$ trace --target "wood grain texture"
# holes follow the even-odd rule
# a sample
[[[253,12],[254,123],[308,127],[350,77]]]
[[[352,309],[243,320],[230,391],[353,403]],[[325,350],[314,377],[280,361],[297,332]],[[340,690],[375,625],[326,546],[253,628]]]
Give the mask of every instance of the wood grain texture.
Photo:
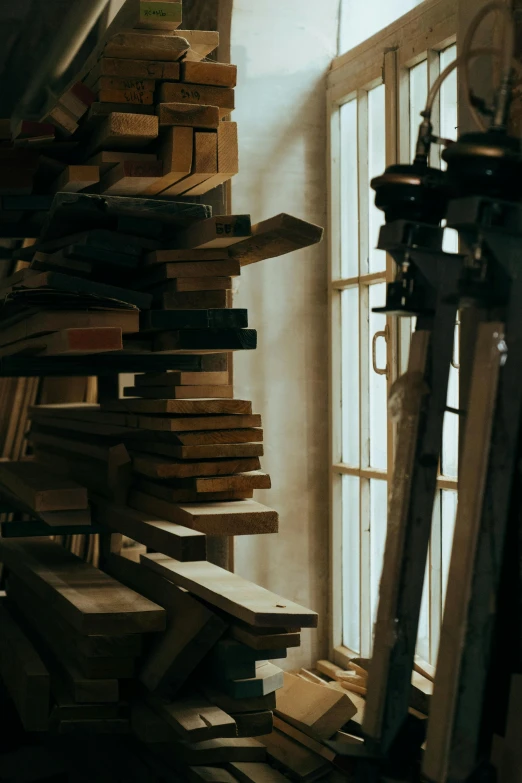
[[[104,53],[106,57],[123,59],[160,61],[169,62],[177,62],[188,52],[189,46],[187,41],[184,37],[172,35],[161,35],[148,32],[144,35],[136,31],[115,34],[105,46]]]
[[[86,84],[92,87],[102,77],[112,77],[122,79],[144,79],[178,81],[180,77],[180,63],[172,62],[102,57],[84,80]]]
[[[209,62],[197,62],[185,61],[181,63],[181,72],[180,77],[182,82],[187,82],[192,84],[234,88],[237,83],[237,66],[225,63]]]
[[[252,237],[233,247],[230,251],[231,255],[240,260],[242,266],[244,266],[267,259],[280,256],[321,242],[324,232],[323,228],[284,213],[252,226]]]
[[[141,562],[148,567],[215,606],[237,618],[253,625],[268,626],[283,624],[301,627],[316,627],[318,619],[316,613],[298,605],[247,581],[237,575],[206,562],[183,564],[160,555],[142,555]]]
[[[157,104],[156,111],[160,127],[180,126],[193,128],[201,130],[217,130],[220,122],[220,113],[218,107],[194,104],[177,103],[176,102]]]
[[[163,165],[162,176],[153,184],[148,187],[144,194],[148,195],[164,194],[175,184],[189,176],[193,167],[195,143],[194,134],[194,129],[190,127],[179,127],[175,126],[167,128],[164,132],[160,148],[160,159]]]
[[[259,457],[244,457],[229,459],[206,460],[201,462],[196,461],[190,462],[183,459],[165,458],[140,452],[133,452],[133,466],[136,473],[155,479],[174,479],[227,476],[244,473],[246,471],[258,471],[260,467]],[[222,491],[218,489],[214,491]]]
[[[0,462],[0,482],[23,501],[28,506],[38,512],[88,509],[87,489],[69,480],[58,477],[53,473],[47,470],[43,464],[35,462]]]
[[[237,123],[231,122],[221,122],[217,130],[217,173],[208,179],[202,185],[197,185],[191,189],[186,191],[185,195],[193,197],[203,195],[212,189],[226,182],[239,172],[239,157],[238,134]]]
[[[102,403],[100,410],[107,411],[154,414],[169,414],[178,416],[189,415],[195,416],[220,414],[227,415],[233,414],[250,415],[252,411],[252,404],[250,400],[230,399],[207,399],[177,400],[171,399],[153,400],[134,399],[130,400],[118,400]]]
[[[322,739],[329,739],[339,730],[356,714],[357,710],[347,695],[336,690],[309,682],[289,673],[284,674],[284,686],[276,696],[276,714],[306,734]]]
[[[165,614],[161,608],[126,588],[99,570],[86,564],[57,544],[45,539],[27,539],[23,542],[2,540],[0,544],[0,560],[54,608],[82,634],[119,634],[161,631],[165,624]]]

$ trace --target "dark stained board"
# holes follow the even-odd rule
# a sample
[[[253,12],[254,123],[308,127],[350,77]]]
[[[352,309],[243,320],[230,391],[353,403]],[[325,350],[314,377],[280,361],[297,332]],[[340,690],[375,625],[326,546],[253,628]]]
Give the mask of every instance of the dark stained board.
[[[196,329],[215,328],[219,329],[236,328],[248,328],[248,313],[246,309],[201,309],[184,311],[180,310],[155,310],[142,313],[140,317],[140,331],[160,331],[184,329]]]

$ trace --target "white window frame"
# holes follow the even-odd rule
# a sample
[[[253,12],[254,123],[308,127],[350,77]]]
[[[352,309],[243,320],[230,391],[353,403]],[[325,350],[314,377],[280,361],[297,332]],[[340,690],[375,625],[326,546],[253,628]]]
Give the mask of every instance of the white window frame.
[[[367,599],[361,606],[361,651],[348,650],[343,644],[342,577],[342,509],[341,486],[343,475],[356,475],[362,480],[391,478],[394,449],[394,429],[388,419],[388,471],[376,470],[362,464],[358,469],[341,463],[341,291],[349,286],[392,281],[395,275],[395,263],[388,257],[385,271],[349,279],[341,279],[340,176],[340,107],[354,97],[363,94],[380,83],[385,83],[386,140],[386,165],[410,160],[409,70],[423,60],[427,60],[430,85],[439,74],[439,53],[456,42],[459,3],[454,0],[427,0],[381,32],[334,61],[327,82],[329,233],[330,407],[330,515],[331,573],[330,596],[330,658],[339,665],[347,666],[354,654],[368,654],[373,633]],[[430,653],[428,657],[433,660],[438,644],[438,631],[442,615],[441,556],[434,556],[430,564]],[[399,336],[399,319],[387,318],[388,339],[387,344],[388,390],[405,367],[410,340]],[[441,525],[434,524],[431,543],[432,552],[441,553]],[[360,559],[363,569],[369,565],[369,545],[361,534]],[[438,478],[438,490],[457,490],[457,479]],[[360,379],[361,387],[360,407],[364,408],[368,393],[367,381],[362,371]],[[359,165],[359,177],[364,178],[364,160]]]

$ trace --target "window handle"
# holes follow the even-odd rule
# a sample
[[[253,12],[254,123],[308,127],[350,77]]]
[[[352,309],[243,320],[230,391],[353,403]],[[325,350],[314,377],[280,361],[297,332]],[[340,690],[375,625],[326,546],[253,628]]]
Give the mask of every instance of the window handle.
[[[379,368],[377,365],[377,340],[382,337],[385,341],[386,345],[388,344],[388,326],[386,326],[385,330],[377,332],[374,334],[372,342],[372,359],[373,369],[376,374],[381,375],[388,377],[389,373],[389,369],[388,364],[383,368]]]

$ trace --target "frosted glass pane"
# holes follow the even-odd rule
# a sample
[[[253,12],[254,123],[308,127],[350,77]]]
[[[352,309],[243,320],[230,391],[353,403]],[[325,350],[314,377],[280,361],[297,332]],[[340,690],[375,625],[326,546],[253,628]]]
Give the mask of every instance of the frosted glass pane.
[[[342,601],[343,613],[343,645],[356,652],[360,652],[360,486],[358,477],[344,475],[342,479]]]
[[[458,496],[457,492],[449,490],[443,490],[441,502],[442,530],[442,553],[441,557],[442,561],[441,565],[442,575],[442,603],[444,605],[451,555],[457,509],[457,504]]]
[[[381,175],[386,167],[386,140],[385,117],[385,88],[383,84],[368,92],[368,165],[369,183],[375,177]],[[384,221],[384,213],[375,206],[375,192],[369,187],[369,273],[385,270],[386,266],[386,252],[376,249],[378,241],[380,229]]]
[[[427,61],[423,61],[414,67],[410,69],[409,75],[410,79],[410,155],[412,162],[415,156],[419,126],[422,120],[420,113],[425,107],[428,91],[428,76]]]
[[[379,283],[369,287],[369,336],[369,408],[370,430],[370,466],[379,469],[386,469],[387,465],[387,379],[385,375],[377,374],[373,368],[372,343],[374,335],[385,330],[386,324],[386,318],[384,314],[376,314],[371,311],[376,307],[381,307],[385,304],[386,292],[386,283]],[[381,335],[376,342],[376,367],[383,370],[387,363],[387,348],[385,339]]]
[[[356,0],[341,0],[341,10],[339,44],[339,54],[344,53],[378,32],[418,5],[423,0],[372,0],[366,3],[356,2]]]
[[[371,553],[370,570],[370,592],[372,629],[375,622],[378,605],[379,588],[381,578],[386,539],[387,521],[387,482],[378,480],[370,480],[370,549]]]
[[[341,144],[340,160],[341,198],[340,206],[341,214],[341,278],[358,277],[359,263],[359,235],[358,174],[357,133],[357,102],[353,100],[342,106],[340,110]]]
[[[440,134],[442,138],[456,139],[458,128],[458,111],[457,104],[458,100],[457,77],[458,69],[455,69],[446,79],[443,83],[440,92]],[[457,55],[457,47],[454,45],[441,52],[440,59],[440,71],[442,72],[450,63],[454,61]],[[441,159],[441,168],[446,169],[446,163]],[[440,145],[439,149],[441,155],[444,148]]]
[[[360,376],[359,365],[359,291],[357,287],[342,290],[341,297],[342,349],[341,369],[342,381],[342,461],[351,466],[358,467],[360,463],[360,391],[359,380]]]
[[[444,418],[441,473],[445,476],[457,479],[458,471],[459,424],[459,419],[458,415],[450,412],[446,412]],[[459,402],[459,371],[452,365],[450,367],[447,402],[447,406],[458,410]],[[458,367],[459,359],[459,328],[456,326],[454,340],[454,362]]]

